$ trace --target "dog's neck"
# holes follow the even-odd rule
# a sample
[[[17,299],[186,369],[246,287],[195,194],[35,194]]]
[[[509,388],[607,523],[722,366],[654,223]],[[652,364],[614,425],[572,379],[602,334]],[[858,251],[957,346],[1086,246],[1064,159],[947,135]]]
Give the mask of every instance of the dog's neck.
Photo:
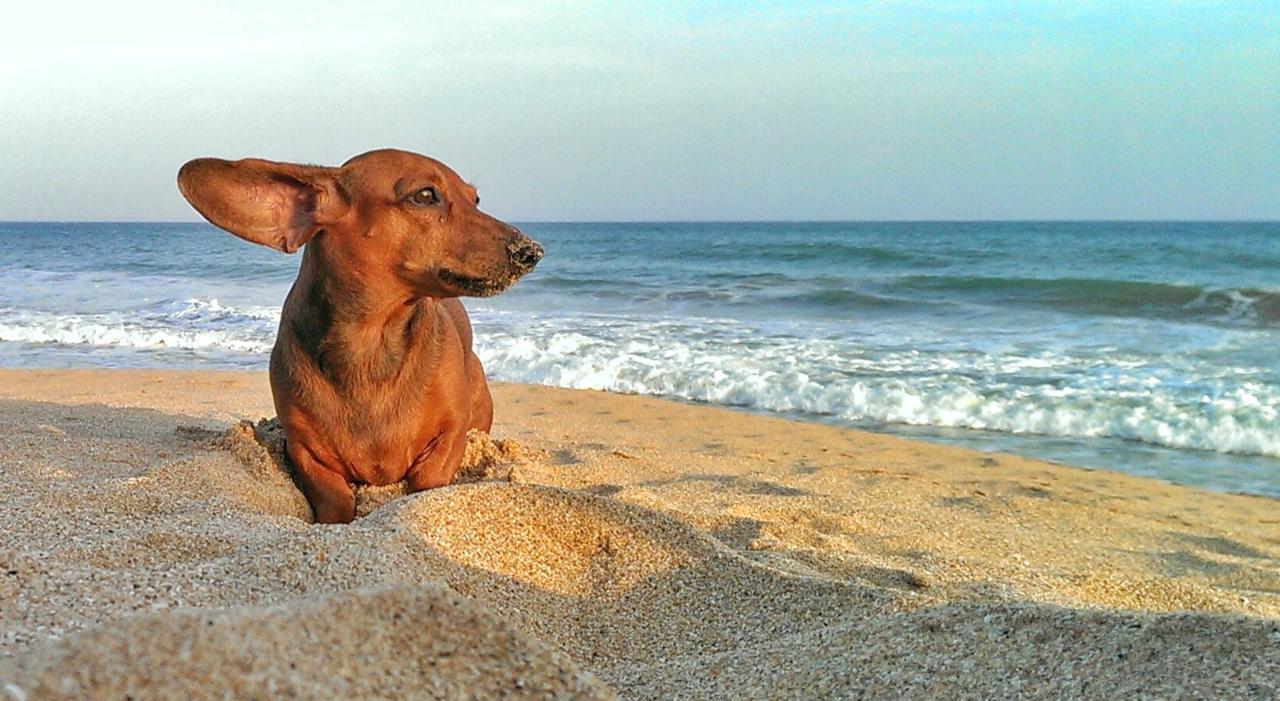
[[[384,384],[399,379],[405,370],[415,368],[425,345],[422,330],[432,326],[436,315],[435,300],[413,294],[390,279],[382,280],[382,276],[362,274],[351,266],[331,264],[322,249],[313,242],[305,247],[299,275],[290,294],[289,304],[300,305],[302,313],[291,314],[292,332],[301,348],[335,385],[352,387]]]

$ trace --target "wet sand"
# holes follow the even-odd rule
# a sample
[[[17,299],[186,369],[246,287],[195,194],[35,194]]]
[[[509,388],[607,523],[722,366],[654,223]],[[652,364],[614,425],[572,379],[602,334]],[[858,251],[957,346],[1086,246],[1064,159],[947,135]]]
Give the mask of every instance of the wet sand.
[[[466,483],[406,497],[389,488],[361,493],[362,517],[350,526],[315,526],[304,501],[269,450],[273,435],[239,422],[273,414],[265,374],[179,371],[0,371],[0,698],[252,698],[890,698],[894,697],[1275,698],[1280,685],[1280,501],[1179,487],[1152,480],[649,398],[515,385],[496,386],[496,442],[476,437]]]

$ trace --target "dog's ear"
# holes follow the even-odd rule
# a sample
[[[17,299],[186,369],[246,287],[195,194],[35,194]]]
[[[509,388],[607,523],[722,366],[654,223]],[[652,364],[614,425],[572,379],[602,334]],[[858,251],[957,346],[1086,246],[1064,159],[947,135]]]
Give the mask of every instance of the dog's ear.
[[[349,205],[336,179],[338,169],[281,163],[257,159],[233,161],[211,158],[189,160],[178,173],[178,187],[188,202],[211,223],[244,239],[289,253],[295,252],[320,230],[343,216]]]

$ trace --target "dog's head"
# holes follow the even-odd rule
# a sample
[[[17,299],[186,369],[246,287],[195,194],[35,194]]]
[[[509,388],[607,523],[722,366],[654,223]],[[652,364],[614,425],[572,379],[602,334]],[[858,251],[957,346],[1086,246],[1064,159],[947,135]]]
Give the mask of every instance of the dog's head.
[[[324,254],[332,264],[343,266],[369,278],[388,276],[405,284],[414,294],[436,297],[487,296],[501,292],[534,267],[544,254],[540,245],[511,226],[480,211],[477,191],[443,163],[417,154],[395,150],[377,150],[355,157],[336,168],[291,164],[255,159],[232,161],[204,158],[187,162],[178,173],[178,187],[189,203],[211,223],[244,239],[291,253],[316,237],[322,237]]]

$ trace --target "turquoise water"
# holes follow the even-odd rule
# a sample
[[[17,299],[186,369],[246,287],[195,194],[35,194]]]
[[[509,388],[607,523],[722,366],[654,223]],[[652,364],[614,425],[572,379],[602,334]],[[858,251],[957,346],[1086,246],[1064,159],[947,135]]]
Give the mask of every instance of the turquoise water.
[[[816,223],[528,224],[521,227],[544,244],[548,255],[533,274],[500,298],[467,301],[477,330],[477,351],[494,379],[651,394],[823,421],[1148,475],[1218,489],[1280,495],[1280,225],[1274,223]],[[0,366],[265,367],[280,307],[300,259],[244,243],[205,224],[0,224]]]

